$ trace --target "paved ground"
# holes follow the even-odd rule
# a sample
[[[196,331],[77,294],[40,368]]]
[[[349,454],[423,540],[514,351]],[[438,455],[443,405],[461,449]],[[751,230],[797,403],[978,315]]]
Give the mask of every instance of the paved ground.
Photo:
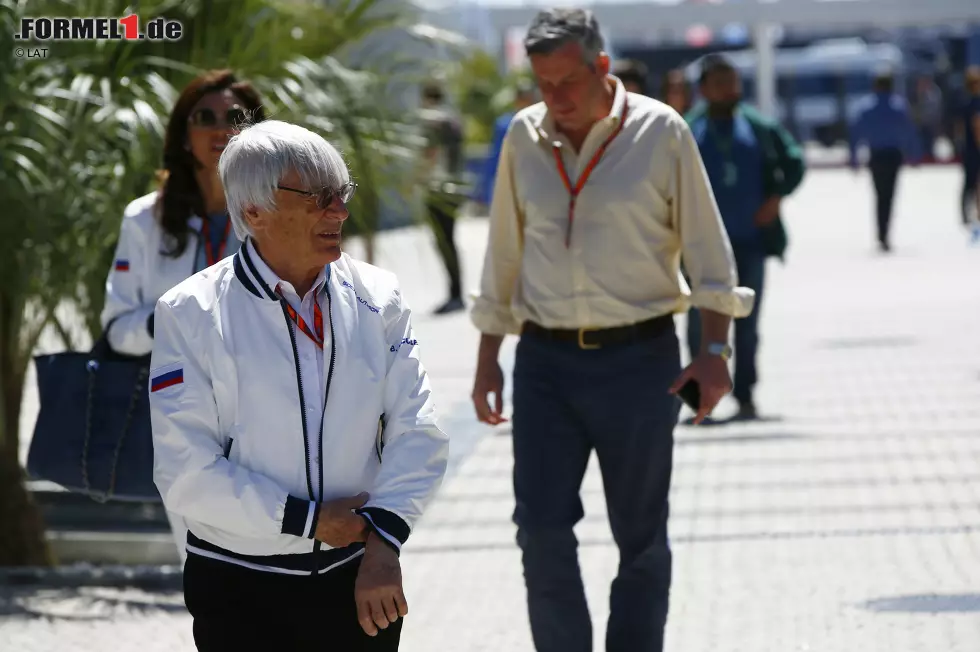
[[[668,647],[669,651],[972,652],[980,648],[980,249],[970,248],[957,224],[958,174],[950,169],[931,168],[909,173],[902,179],[892,255],[884,258],[873,250],[868,179],[840,171],[814,173],[786,207],[793,242],[787,266],[772,263],[765,306],[760,406],[771,419],[757,424],[678,429],[672,527],[676,563]],[[399,272],[418,311],[419,338],[453,437],[454,473],[405,551],[404,563],[411,613],[402,648],[408,652],[438,649],[531,651],[518,554],[513,544],[510,437],[473,425],[467,403],[477,339],[463,314],[437,319],[425,315],[439,301],[445,280],[425,236],[406,231],[383,238],[381,263]],[[116,649],[191,650],[189,623],[179,595],[131,590],[13,591],[0,591],[0,649],[26,652]],[[584,485],[587,515],[579,530],[597,641],[602,641],[608,587],[618,560],[606,523],[599,474],[592,467]],[[461,237],[471,286],[481,266],[485,224],[463,223]],[[513,341],[504,354],[509,367]]]

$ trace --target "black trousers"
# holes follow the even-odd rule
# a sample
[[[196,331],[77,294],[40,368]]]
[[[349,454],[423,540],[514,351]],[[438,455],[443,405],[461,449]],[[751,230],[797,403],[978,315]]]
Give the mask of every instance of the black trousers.
[[[961,198],[963,224],[968,224],[970,214],[976,210],[977,193],[980,188],[980,163],[971,161],[964,164],[964,180]]]
[[[877,232],[879,243],[888,244],[894,197],[899,171],[903,162],[903,155],[900,149],[873,149],[870,154],[869,166],[876,195]]]
[[[459,256],[454,237],[456,214],[459,207],[458,201],[453,196],[437,193],[430,193],[426,202],[437,244],[438,251],[446,269],[449,280],[449,299],[462,299]]]
[[[200,652],[242,652],[248,650],[274,650],[278,652],[395,652],[398,648],[402,623],[402,618],[374,637],[366,635],[359,625],[353,594],[359,559],[319,576],[294,576],[258,571],[190,553],[183,572],[185,603],[193,618],[193,633],[196,646]]]

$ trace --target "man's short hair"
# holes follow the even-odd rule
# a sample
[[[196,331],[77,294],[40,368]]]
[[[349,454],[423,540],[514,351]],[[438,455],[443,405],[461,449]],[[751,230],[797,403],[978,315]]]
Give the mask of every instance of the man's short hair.
[[[721,54],[708,54],[701,60],[700,70],[699,83],[704,84],[708,77],[712,74],[719,72],[737,72],[735,65],[729,58]]]
[[[437,103],[443,102],[445,98],[445,92],[441,84],[435,81],[430,81],[422,84],[421,94],[424,99]]]
[[[598,22],[592,11],[583,9],[553,8],[539,12],[532,21],[524,40],[524,44],[527,55],[549,54],[569,43],[576,43],[581,46],[585,62],[591,64],[603,49],[604,45]]]
[[[894,88],[894,74],[890,71],[879,71],[874,77],[873,88],[875,92],[886,93],[892,92]]]
[[[294,170],[299,176],[304,190],[314,190],[325,187],[337,188],[350,181],[349,171],[340,153],[320,135],[298,125],[274,120],[267,120],[247,127],[231,138],[220,157],[218,167],[226,198],[228,211],[237,236],[242,240],[253,233],[244,218],[245,211],[252,207],[274,210],[276,188],[284,176]]]
[[[611,74],[619,78],[624,84],[628,83],[632,83],[636,85],[644,95],[648,94],[648,69],[643,63],[635,60],[624,59],[615,62],[612,69]]]

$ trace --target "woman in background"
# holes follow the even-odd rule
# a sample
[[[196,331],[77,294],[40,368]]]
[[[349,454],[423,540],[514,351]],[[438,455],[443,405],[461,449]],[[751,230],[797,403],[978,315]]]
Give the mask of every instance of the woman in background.
[[[692,102],[690,86],[684,76],[683,71],[679,69],[675,69],[667,72],[663,78],[662,89],[662,101],[670,106],[682,116],[690,110]]]
[[[258,122],[265,118],[258,93],[248,82],[239,81],[230,70],[212,70],[204,73],[192,81],[181,93],[171,113],[165,136],[161,182],[158,190],[132,201],[125,210],[113,263],[108,275],[104,308],[101,315],[101,323],[112,349],[118,353],[135,356],[150,355],[153,346],[154,310],[157,300],[173,286],[237,251],[240,244],[231,226],[217,164],[225,145],[243,122]],[[181,560],[185,557],[186,529],[178,516],[168,513]]]

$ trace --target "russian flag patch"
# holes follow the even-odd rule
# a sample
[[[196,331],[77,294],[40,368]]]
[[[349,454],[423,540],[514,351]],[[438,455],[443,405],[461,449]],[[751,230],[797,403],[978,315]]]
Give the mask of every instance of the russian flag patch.
[[[151,393],[159,391],[176,385],[183,384],[184,380],[182,366],[155,376],[151,379],[150,389]]]
[[[130,264],[128,260],[122,259],[116,259],[114,266],[115,271],[130,271]]]

